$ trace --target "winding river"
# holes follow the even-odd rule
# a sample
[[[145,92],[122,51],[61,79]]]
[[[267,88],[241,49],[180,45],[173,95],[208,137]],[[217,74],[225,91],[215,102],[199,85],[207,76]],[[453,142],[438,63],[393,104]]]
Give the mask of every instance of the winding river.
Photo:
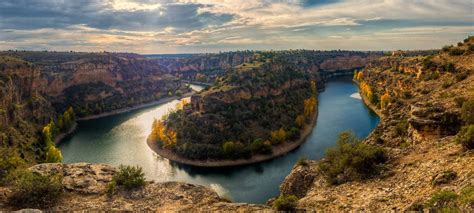
[[[59,145],[66,163],[84,162],[113,164],[117,166],[121,164],[140,165],[144,170],[148,179],[158,181],[179,181],[203,185],[212,188],[222,196],[237,202],[260,203],[265,203],[269,198],[277,196],[279,192],[279,186],[291,170],[296,161],[302,156],[312,159],[320,159],[327,148],[335,144],[339,131],[352,130],[358,137],[366,137],[379,122],[379,118],[365,106],[360,98],[356,85],[352,82],[350,77],[334,77],[327,83],[325,91],[319,94],[319,113],[316,126],[306,142],[299,148],[281,157],[265,162],[247,166],[224,168],[199,168],[182,165],[172,162],[155,154],[146,144],[146,138],[151,130],[151,124],[155,118],[160,118],[177,104],[178,100],[134,111],[93,120],[79,122],[77,132]],[[192,85],[194,89],[199,90],[203,87]]]

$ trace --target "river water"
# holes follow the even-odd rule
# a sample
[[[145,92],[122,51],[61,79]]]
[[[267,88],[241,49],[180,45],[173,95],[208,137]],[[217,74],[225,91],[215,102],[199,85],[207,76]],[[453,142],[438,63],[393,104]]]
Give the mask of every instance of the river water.
[[[352,130],[358,137],[366,137],[379,122],[379,118],[365,106],[360,98],[356,85],[352,82],[350,77],[337,77],[329,80],[324,91],[320,93],[318,98],[319,102],[317,123],[307,141],[300,147],[284,156],[265,162],[247,166],[208,169],[192,167],[178,164],[156,155],[146,144],[146,138],[151,130],[151,124],[155,118],[159,119],[178,104],[178,100],[134,111],[93,120],[79,122],[77,132],[59,145],[62,152],[65,163],[84,162],[113,164],[117,166],[121,164],[138,165],[144,168],[147,179],[158,181],[179,181],[203,185],[212,188],[222,196],[237,202],[264,203],[270,198],[279,195],[279,186],[291,170],[296,161],[303,156],[312,159],[320,159],[327,148],[335,144],[339,131]],[[192,84],[193,89],[200,90],[204,88]]]

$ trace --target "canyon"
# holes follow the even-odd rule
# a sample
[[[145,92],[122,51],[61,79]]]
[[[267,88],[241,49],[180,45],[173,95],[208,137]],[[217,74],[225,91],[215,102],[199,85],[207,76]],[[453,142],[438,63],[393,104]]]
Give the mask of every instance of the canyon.
[[[474,42],[474,38],[469,38],[459,46],[450,48],[462,50],[462,54],[452,54],[448,50],[429,54],[406,54],[402,52],[388,56],[356,52],[327,52],[309,51],[282,52],[285,61],[292,61],[295,65],[293,69],[306,72],[316,80],[319,92],[324,89],[322,72],[331,75],[355,69],[354,81],[359,85],[362,100],[381,117],[381,122],[363,142],[385,149],[388,159],[379,175],[364,181],[353,181],[336,185],[328,184],[325,176],[320,170],[319,161],[305,160],[295,166],[280,187],[280,196],[297,196],[296,209],[308,211],[399,211],[440,208],[454,208],[469,212],[473,210],[472,197],[468,203],[452,200],[447,203],[431,203],[433,194],[441,190],[451,191],[461,197],[465,191],[472,193],[473,180],[472,165],[474,158],[473,151],[456,142],[462,128],[471,125],[464,117],[464,105],[474,98],[473,51],[470,47]],[[71,104],[80,116],[102,112],[173,96],[180,96],[191,91],[180,80],[209,82],[215,85],[200,93],[193,95],[187,113],[203,114],[213,112],[228,104],[244,102],[254,97],[278,96],[303,81],[284,81],[275,88],[267,88],[265,84],[252,91],[236,85],[221,83],[232,78],[233,67],[237,66],[252,78],[259,69],[253,65],[260,60],[274,59],[274,53],[227,53],[212,55],[195,55],[188,58],[151,59],[132,54],[72,54],[65,60],[52,63],[41,57],[42,53],[10,53],[0,54],[1,66],[2,105],[0,109],[2,149],[15,150],[15,157],[23,160],[29,166],[41,161],[41,148],[38,144],[39,129]],[[213,191],[200,186],[174,182],[158,183],[148,182],[146,186],[131,192],[120,191],[112,198],[108,197],[105,187],[117,170],[109,165],[85,164],[39,164],[29,168],[32,172],[63,174],[62,182],[67,192],[51,210],[116,210],[195,211],[274,211],[271,207],[276,199],[270,199],[266,205],[227,202]],[[13,210],[6,200],[12,189],[3,186],[0,190],[0,208]],[[101,107],[104,99],[119,105],[110,108]],[[275,70],[280,64],[271,60],[268,70]],[[90,103],[97,105],[97,111],[87,112]],[[206,123],[220,124],[213,120]],[[132,97],[137,100],[126,102]],[[306,81],[305,88],[311,85]]]

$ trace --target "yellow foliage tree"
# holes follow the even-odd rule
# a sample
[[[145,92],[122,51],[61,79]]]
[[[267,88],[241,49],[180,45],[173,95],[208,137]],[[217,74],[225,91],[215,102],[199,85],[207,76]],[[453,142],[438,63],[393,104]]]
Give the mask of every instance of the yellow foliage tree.
[[[371,103],[375,103],[377,100],[377,98],[373,92],[371,87],[366,83],[362,81],[360,84],[360,88],[362,92],[362,94],[366,96],[369,100]]]
[[[187,105],[188,103],[189,105],[189,100],[187,99],[182,99],[181,101],[176,104],[176,110],[179,110],[185,108],[183,107]]]
[[[361,71],[359,71],[357,75],[357,79],[355,79],[359,81],[362,80],[363,76],[363,72]]]
[[[317,103],[317,101],[315,97],[311,97],[309,98],[304,100],[304,116],[309,117],[315,112],[315,108]]]
[[[296,125],[301,128],[304,127],[305,123],[305,119],[304,115],[298,115],[295,120]]]
[[[177,134],[175,130],[169,129],[165,126],[163,122],[156,120],[153,122],[152,131],[150,137],[151,140],[156,141],[162,143],[163,147],[170,147],[176,144],[177,138]]]
[[[390,94],[388,92],[384,92],[386,93],[380,97],[380,107],[383,109],[387,107],[390,102]]]
[[[316,95],[317,93],[317,88],[316,81],[311,81],[311,91],[313,95]]]
[[[279,129],[271,132],[271,140],[273,144],[277,144],[285,140],[286,140],[287,136],[287,135],[286,131],[282,128]]]

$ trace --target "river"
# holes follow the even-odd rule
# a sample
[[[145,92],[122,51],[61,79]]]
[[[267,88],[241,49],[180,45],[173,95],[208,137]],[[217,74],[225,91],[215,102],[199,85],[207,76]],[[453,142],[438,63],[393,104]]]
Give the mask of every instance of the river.
[[[121,164],[138,165],[143,168],[148,179],[158,181],[179,181],[203,185],[212,188],[222,196],[237,202],[264,203],[270,198],[279,195],[279,186],[291,170],[296,161],[302,156],[312,159],[320,159],[327,148],[335,144],[339,131],[352,130],[358,137],[366,137],[379,122],[379,118],[365,106],[358,94],[358,90],[349,77],[336,77],[329,80],[324,91],[320,93],[318,99],[319,103],[317,123],[307,141],[299,148],[281,157],[265,162],[252,165],[226,168],[199,168],[177,164],[155,154],[146,144],[146,138],[151,130],[151,124],[155,118],[159,119],[177,104],[178,100],[134,111],[93,120],[79,122],[77,132],[59,145],[62,152],[65,163],[84,162],[113,164],[117,166]],[[203,87],[192,85],[193,89],[199,90]]]

